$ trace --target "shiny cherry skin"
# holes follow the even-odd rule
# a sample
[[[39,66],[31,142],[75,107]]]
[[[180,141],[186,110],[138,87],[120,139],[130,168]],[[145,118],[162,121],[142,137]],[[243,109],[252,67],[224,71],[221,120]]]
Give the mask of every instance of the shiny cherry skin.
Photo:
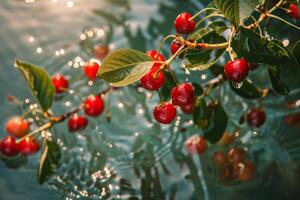
[[[153,111],[153,115],[156,120],[157,121],[162,124],[169,124],[175,119],[177,111],[176,112],[176,108],[170,103],[164,102],[156,106]]]
[[[206,151],[207,147],[207,143],[205,138],[201,136],[195,135],[187,139],[187,141],[185,143],[186,150],[191,154],[202,154]]]
[[[181,109],[184,113],[189,115],[193,113],[194,109],[194,101],[193,103],[183,106],[180,107]]]
[[[225,64],[224,69],[225,74],[229,80],[234,81],[232,82],[238,83],[242,82],[248,75],[250,68],[249,64],[246,59],[240,58],[242,59],[237,59],[233,61],[230,61]]]
[[[97,76],[97,73],[100,67],[100,65],[96,62],[91,62],[84,65],[84,72],[85,76],[86,76],[91,80],[95,80]]]
[[[240,148],[236,147],[237,148],[233,148],[228,151],[227,157],[228,161],[229,161],[233,163],[237,163],[242,161],[245,160],[246,155],[246,151]]]
[[[8,136],[4,138],[3,138],[0,143],[0,149],[3,155],[8,156],[6,157],[11,157],[17,155],[19,152],[19,146],[16,142],[14,138],[12,136]]]
[[[265,122],[266,118],[266,114],[263,109],[257,108],[253,108],[249,110],[247,114],[247,122],[250,127],[256,129],[256,128],[260,128]]]
[[[84,105],[85,114],[93,117],[97,117],[100,116],[104,109],[104,103],[101,97],[102,96],[97,96],[91,95],[93,96],[90,96],[85,100]]]
[[[179,14],[175,20],[174,22],[174,26],[177,32],[177,33],[182,34],[188,34],[192,32],[195,28],[196,24],[194,19],[190,19],[192,18],[192,16],[191,14],[187,12],[182,12],[184,13]]]
[[[171,44],[170,47],[171,53],[174,55],[178,50],[180,48],[183,46],[181,42],[179,40],[175,39],[174,39]],[[177,57],[182,58],[183,56],[183,54],[182,53]]]
[[[192,84],[188,83],[183,83],[177,86],[178,87],[173,88],[171,92],[172,102],[174,105],[183,106],[185,106],[193,103],[195,95],[194,94],[194,89]]]
[[[165,82],[165,77],[163,71],[158,72],[159,68],[159,66],[153,66],[140,80],[141,85],[146,89],[151,91],[156,90],[157,90],[161,87],[162,87]]]
[[[88,124],[88,119],[85,117],[77,114],[73,114],[70,118],[68,122],[68,128],[70,132],[74,132],[84,130]]]
[[[55,88],[55,90],[56,94],[60,94],[66,91],[64,90],[67,89],[68,89],[69,84],[67,79],[63,76],[61,74],[57,74],[52,77],[52,83]]]
[[[20,141],[19,146],[19,150],[21,154],[26,155],[31,155],[37,153],[39,151],[40,147],[39,143],[34,139],[33,138],[28,136],[29,137],[26,137],[22,140]]]
[[[24,136],[28,133],[30,125],[28,122],[21,117],[17,116],[14,116],[7,121],[6,126],[6,131],[11,135],[19,138]]]
[[[217,152],[214,152],[213,156],[213,160],[216,165],[221,168],[222,168],[228,165],[228,161],[227,156],[224,152],[220,151],[215,151]]]
[[[237,177],[240,181],[246,182],[251,180],[252,179],[253,179],[256,169],[255,165],[252,162],[246,161],[242,162],[236,163],[234,165],[234,172]]]
[[[298,5],[295,3],[291,3],[289,7],[291,17],[296,18],[294,19],[299,19],[300,18]]]

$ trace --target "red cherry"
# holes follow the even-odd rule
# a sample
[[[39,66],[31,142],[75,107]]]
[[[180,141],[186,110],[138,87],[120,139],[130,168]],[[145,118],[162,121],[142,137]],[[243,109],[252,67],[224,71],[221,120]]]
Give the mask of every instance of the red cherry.
[[[252,128],[259,128],[265,123],[266,117],[266,112],[265,114],[264,110],[257,108],[253,108],[249,110],[247,114],[247,119],[248,125]]]
[[[181,42],[179,41],[181,40],[174,39],[171,44],[170,47],[171,53],[174,55],[178,50],[180,48],[183,46]],[[183,56],[182,52],[179,56],[179,58],[182,58]]]
[[[8,136],[4,138],[1,141],[0,145],[0,149],[3,155],[8,156],[8,157],[17,155],[19,152],[19,146],[16,142],[14,138],[10,136]]]
[[[230,165],[226,166],[227,167],[221,169],[219,173],[220,180],[223,181],[231,181],[235,179],[236,177],[234,171],[234,169],[232,165]]]
[[[191,104],[190,104],[183,106],[180,107],[183,112],[187,114],[192,114],[194,110],[194,102]]]
[[[225,64],[224,69],[224,71],[227,77],[232,81],[238,83],[242,82],[247,76],[249,72],[249,64],[245,59],[241,58],[242,59],[237,59],[233,61],[229,61],[229,62]]]
[[[17,116],[16,116],[9,119],[6,124],[6,128],[7,132],[11,134],[12,136],[17,137],[19,138],[24,136],[28,133],[30,124],[21,117]]]
[[[185,143],[186,150],[191,154],[202,154],[206,151],[207,145],[206,139],[204,137],[196,135],[194,135],[187,139],[187,141]]]
[[[174,105],[183,106],[185,106],[193,103],[194,99],[194,89],[192,85],[188,83],[183,83],[177,86],[178,87],[173,88],[171,92],[172,102]]]
[[[191,14],[187,12],[182,12],[184,13],[179,14],[175,20],[174,23],[175,28],[178,33],[183,34],[188,34],[192,32],[195,28],[196,24],[194,20],[192,19],[191,21],[192,16]]]
[[[66,88],[67,90],[68,88],[68,82],[65,78],[65,77],[60,74],[56,74],[56,75],[52,77],[52,83],[55,88],[56,93],[59,94],[64,92]]]
[[[140,80],[141,84],[145,89],[150,90],[156,90],[160,88],[165,82],[165,77],[163,71],[158,72],[158,75],[157,72],[159,70],[159,66],[153,66],[152,69],[145,74]],[[158,77],[155,77],[156,76]]]
[[[221,168],[225,167],[228,163],[227,155],[224,152],[220,151],[216,151],[213,155],[213,160],[216,165]]]
[[[251,180],[254,176],[256,169],[255,165],[251,162],[246,161],[244,162],[235,163],[234,166],[234,172],[240,181],[247,181]]]
[[[165,60],[164,56],[156,51],[157,50],[149,50],[146,52],[146,56],[147,55],[153,59],[153,61],[160,61],[164,62]],[[160,63],[156,63],[152,66],[155,67],[160,67],[161,65]]]
[[[21,140],[19,144],[20,152],[21,154],[25,155],[29,155],[34,154],[39,151],[40,147],[39,143],[34,139],[31,137],[26,137],[25,139]]]
[[[91,80],[92,80],[96,79],[98,70],[100,66],[97,62],[89,62],[91,63],[87,63],[84,67],[84,74]]]
[[[85,129],[88,124],[88,119],[86,117],[76,114],[75,114],[71,116],[69,120],[68,125],[69,131],[73,132],[80,131],[84,129]]]
[[[153,114],[155,119],[160,123],[165,124],[169,124],[173,121],[176,116],[177,110],[176,112],[176,108],[170,103],[165,102],[161,103],[154,108]]]
[[[228,161],[233,162],[231,163],[235,163],[240,162],[244,160],[246,156],[246,151],[240,148],[234,148],[230,149],[227,155]]]
[[[296,3],[291,3],[289,7],[290,11],[291,18],[292,17],[296,19],[299,19],[300,18],[298,6]]]
[[[85,110],[85,114],[89,115],[90,116],[95,117],[100,116],[104,109],[104,103],[101,97],[102,96],[96,96],[92,95],[87,98],[84,103]]]

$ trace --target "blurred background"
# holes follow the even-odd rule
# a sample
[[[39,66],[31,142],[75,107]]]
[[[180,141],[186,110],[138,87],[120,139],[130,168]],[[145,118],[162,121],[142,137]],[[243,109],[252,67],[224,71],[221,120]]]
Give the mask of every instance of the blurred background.
[[[224,108],[232,118],[228,126],[230,135],[237,125],[241,130],[236,143],[246,149],[257,168],[254,180],[244,183],[236,182],[224,183],[220,181],[218,173],[211,161],[211,157],[214,151],[223,147],[212,146],[204,156],[190,157],[182,147],[187,137],[201,132],[192,126],[191,117],[181,114],[174,124],[169,126],[161,126],[152,120],[152,110],[159,100],[156,94],[132,87],[117,90],[106,99],[106,106],[112,117],[109,123],[104,115],[98,119],[91,119],[91,127],[80,134],[71,134],[67,131],[66,124],[62,124],[50,131],[60,140],[63,157],[57,174],[42,186],[37,183],[36,172],[39,155],[29,157],[16,166],[0,161],[0,199],[7,200],[48,199],[162,199],[246,200],[259,199],[286,200],[299,198],[299,167],[300,151],[299,128],[287,126],[283,121],[286,116],[299,112],[300,108],[290,109],[286,106],[288,102],[296,102],[300,97],[299,90],[294,90],[288,98],[276,97],[267,100],[265,104],[268,114],[267,125],[257,132],[250,131],[245,124],[239,124],[241,113],[256,102],[245,101],[231,93],[227,84],[221,90]],[[210,1],[190,0],[1,0],[0,5],[0,72],[0,137],[5,135],[5,122],[11,115],[19,115],[34,102],[24,80],[13,65],[15,59],[19,58],[44,67],[52,76],[59,71],[69,79],[71,91],[66,95],[57,99],[53,109],[55,113],[60,114],[72,109],[87,95],[106,88],[106,84],[100,80],[92,82],[83,77],[81,68],[83,63],[93,58],[102,59],[107,52],[114,49],[128,47],[143,51],[157,48],[164,35],[174,33],[173,21],[177,15],[183,11],[194,13],[203,8]],[[292,43],[299,38],[299,32],[288,31],[288,27],[274,23],[270,31],[271,35]],[[191,76],[189,71],[178,69],[177,72],[181,80],[206,82],[213,75],[208,72],[194,72]],[[260,69],[252,75],[255,81],[263,86],[267,86],[265,69]],[[7,95],[13,95],[22,100],[29,99],[21,108],[7,102]],[[167,44],[162,48],[165,56],[169,55],[169,48]]]

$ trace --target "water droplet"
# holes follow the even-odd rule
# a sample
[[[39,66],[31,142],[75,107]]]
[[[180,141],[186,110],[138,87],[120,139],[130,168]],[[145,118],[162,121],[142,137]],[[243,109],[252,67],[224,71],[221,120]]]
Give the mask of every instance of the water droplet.
[[[242,87],[243,83],[243,82],[240,83],[232,82],[232,85],[233,87],[238,89]]]

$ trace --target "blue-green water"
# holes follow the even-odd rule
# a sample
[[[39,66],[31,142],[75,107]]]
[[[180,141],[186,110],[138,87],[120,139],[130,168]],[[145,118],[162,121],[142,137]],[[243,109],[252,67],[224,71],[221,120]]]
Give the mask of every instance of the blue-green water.
[[[153,121],[151,113],[153,108],[158,101],[157,95],[142,91],[138,92],[132,88],[125,88],[114,92],[105,102],[112,115],[112,120],[109,124],[104,117],[94,120],[90,119],[89,129],[80,134],[69,134],[64,123],[51,131],[60,141],[63,156],[60,168],[57,173],[47,184],[40,186],[36,180],[36,169],[39,155],[30,157],[26,165],[17,170],[7,168],[0,162],[0,200],[42,199],[174,199],[202,199],[206,200],[249,199],[297,199],[299,174],[298,164],[299,160],[299,129],[289,129],[282,124],[282,116],[289,112],[282,106],[286,99],[282,98],[270,99],[266,103],[268,113],[267,126],[253,134],[246,126],[241,126],[243,147],[247,148],[251,158],[257,166],[257,172],[254,179],[248,183],[239,183],[225,184],[219,181],[216,170],[211,161],[211,156],[216,147],[211,147],[205,155],[200,157],[191,157],[184,151],[183,144],[187,137],[200,132],[193,127],[186,131],[181,131],[181,127],[190,127],[190,117],[181,114],[173,125],[161,127]],[[20,58],[45,67],[51,75],[60,72],[67,76],[71,84],[71,89],[80,95],[67,95],[57,101],[53,109],[58,115],[77,105],[87,95],[105,88],[106,84],[97,80],[93,85],[89,86],[80,69],[74,67],[74,63],[92,58],[89,48],[97,44],[109,45],[113,49],[124,47],[130,47],[143,51],[147,49],[157,48],[163,36],[174,32],[172,22],[176,15],[185,9],[194,12],[202,8],[200,1],[168,0],[85,0],[63,1],[37,0],[33,3],[26,3],[20,0],[3,0],[0,4],[0,42],[1,46],[0,51],[0,116],[1,136],[5,135],[4,126],[7,119],[12,115],[20,115],[20,109],[6,101],[6,95],[11,94],[23,99],[31,97],[23,79],[13,65],[15,58]],[[232,118],[229,127],[229,131],[236,124],[240,115],[247,107],[240,98],[234,97],[225,85],[221,91],[223,104],[227,112]],[[182,81],[188,77],[182,70],[178,70]],[[258,79],[267,74],[262,70],[257,73]],[[295,92],[289,100],[297,99],[300,95]],[[199,73],[195,73],[189,79],[199,79]],[[82,41],[84,32],[87,39]]]

